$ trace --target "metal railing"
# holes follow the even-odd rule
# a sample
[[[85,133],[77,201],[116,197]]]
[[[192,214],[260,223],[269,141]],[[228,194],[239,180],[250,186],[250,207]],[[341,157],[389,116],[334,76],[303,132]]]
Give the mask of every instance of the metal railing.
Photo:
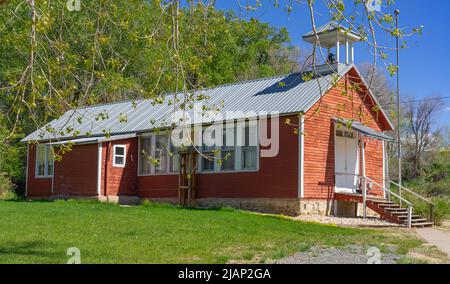
[[[412,219],[413,205],[412,203],[399,195],[388,189],[384,186],[367,177],[361,177],[364,179],[376,185],[381,188],[384,192],[397,198],[401,201],[405,202],[408,206],[408,217],[407,224],[408,228],[411,228],[412,223]],[[365,184],[364,187],[364,189],[365,191],[367,186]],[[363,192],[364,195],[364,190]]]
[[[386,193],[399,199],[400,202],[403,202],[408,205],[408,214],[407,225],[410,229],[412,224],[412,219],[413,205],[411,202],[382,185],[376,182],[370,178],[361,176],[362,175],[343,173],[335,172],[335,176],[353,176],[358,178],[358,180],[362,187],[361,189],[363,197],[363,202],[364,218],[366,218],[367,191],[367,182],[369,182],[377,186],[381,189],[382,189],[385,195],[386,195]],[[412,193],[415,194],[419,197],[426,200],[426,198],[422,197],[416,193]],[[406,189],[410,192],[413,192],[408,189]],[[429,200],[426,201],[430,202]]]
[[[392,184],[398,187],[399,189],[399,195],[402,196],[401,192],[404,190],[409,193],[418,198],[424,201],[429,204],[429,220],[430,222],[434,222],[434,208],[435,204],[430,200],[407,188],[393,181],[389,180],[386,180],[390,183],[388,184]]]

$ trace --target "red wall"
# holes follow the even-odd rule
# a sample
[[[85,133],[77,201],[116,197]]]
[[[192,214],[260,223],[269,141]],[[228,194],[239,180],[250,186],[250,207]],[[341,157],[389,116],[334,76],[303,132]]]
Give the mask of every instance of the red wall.
[[[298,136],[294,134],[294,127],[285,124],[286,116],[280,119],[280,140],[279,153],[276,157],[270,158],[260,158],[259,172],[247,172],[198,174],[196,197],[201,198],[213,197],[222,198],[296,198],[298,194]],[[157,176],[144,176],[138,177],[137,187],[139,195],[143,197],[177,197],[178,193],[177,189],[178,181],[177,175],[159,175]],[[294,123],[297,118],[291,115],[290,119]],[[270,121],[266,124],[270,126]]]
[[[137,138],[133,138],[102,143],[102,195],[136,195],[137,163],[138,165],[138,142]],[[120,167],[113,167],[113,145],[126,145],[126,163],[124,168]]]
[[[35,178],[36,152],[36,145],[29,145],[28,160],[27,193],[27,197],[47,197],[51,195],[52,185],[52,178]]]
[[[91,144],[87,145],[78,145],[73,147],[72,150],[64,154],[61,161],[55,161],[54,184],[54,195],[90,196],[97,196],[97,177],[98,151],[97,144]]]
[[[304,196],[308,199],[333,199],[335,178],[334,127],[332,119],[337,117],[347,119],[353,119],[371,127],[377,131],[390,130],[387,122],[380,113],[373,110],[374,103],[367,92],[361,85],[361,83],[356,74],[353,70],[345,77],[305,114],[305,138],[304,169],[305,173],[304,186]],[[366,138],[366,175],[378,182],[382,183],[383,169],[382,142],[378,140]],[[361,88],[351,88],[356,85]],[[341,92],[346,89],[346,93]],[[379,190],[377,194],[382,194]]]

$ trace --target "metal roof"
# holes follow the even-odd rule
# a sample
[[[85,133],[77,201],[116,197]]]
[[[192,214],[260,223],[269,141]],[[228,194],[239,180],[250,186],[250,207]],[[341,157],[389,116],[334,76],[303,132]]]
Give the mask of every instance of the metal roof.
[[[340,27],[342,27],[335,21],[331,21],[317,28],[316,29],[316,33],[319,34],[327,32],[331,32],[336,30]],[[314,31],[311,31],[303,35],[303,37],[307,37],[314,36]]]
[[[281,76],[224,85],[209,89],[194,91],[196,95],[202,94],[208,97],[201,102],[206,106],[219,106],[218,116],[205,118],[204,123],[233,119],[241,119],[255,117],[262,112],[276,112],[283,114],[306,112],[331,88],[336,79],[336,73],[322,75],[312,80],[304,81],[299,73]],[[120,135],[147,132],[155,129],[169,126],[174,108],[174,96],[180,98],[185,95],[181,93],[165,96],[164,103],[156,104],[151,100],[141,100],[120,102],[100,105],[79,109],[71,110],[23,139],[22,142],[35,141],[55,141],[75,138],[102,137],[107,133],[111,135]],[[339,77],[345,74],[355,65],[350,65],[338,73]],[[76,136],[66,131],[68,127],[78,132]],[[226,116],[230,110],[235,112],[230,116]],[[193,115],[193,109],[186,112]],[[121,118],[125,118],[126,122],[120,122]]]
[[[381,132],[376,131],[373,129],[360,123],[361,122],[352,121],[340,118],[334,118],[334,121],[352,129],[364,135],[365,136],[377,139],[392,142],[395,140],[393,138]]]
[[[343,34],[353,38],[356,40],[360,40],[361,38],[358,32],[352,29],[350,29],[339,23],[335,21],[331,21],[327,23],[317,28],[316,27],[316,31],[317,35],[331,34],[331,33],[336,32],[338,33],[336,34]],[[315,31],[310,31],[302,36],[303,40],[310,41],[309,38],[317,36],[314,32]]]
[[[124,139],[132,138],[136,137],[136,134],[130,134],[126,135],[117,135],[108,137],[104,136],[94,137],[78,138],[80,139],[65,140],[49,143],[49,145],[59,145],[71,143],[77,145],[95,144],[104,142],[121,140]]]

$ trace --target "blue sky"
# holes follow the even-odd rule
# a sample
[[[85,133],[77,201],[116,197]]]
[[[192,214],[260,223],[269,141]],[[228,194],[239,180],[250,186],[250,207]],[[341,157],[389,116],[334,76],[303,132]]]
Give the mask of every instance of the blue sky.
[[[393,7],[400,9],[400,26],[409,30],[420,25],[424,25],[424,32],[422,36],[407,39],[408,48],[401,51],[401,74],[401,94],[404,101],[409,95],[418,99],[433,95],[439,95],[445,97],[450,97],[450,37],[449,33],[450,25],[450,0],[397,0]],[[261,21],[269,23],[274,26],[287,28],[291,36],[293,45],[297,45],[304,49],[308,49],[308,43],[302,42],[301,35],[311,31],[309,12],[305,4],[296,4],[292,13],[288,15],[280,8],[275,8],[270,3],[274,0],[262,0],[264,6],[255,12],[247,14],[243,12],[243,17],[254,17]],[[355,58],[356,64],[360,64],[373,61],[366,44],[362,43],[355,47]],[[450,99],[444,99],[445,105],[438,115],[439,125],[450,125]],[[321,14],[316,15],[317,26],[323,24],[330,20],[329,16],[323,9],[322,1],[316,1],[318,10]],[[216,8],[233,9],[239,14],[237,0],[218,0]],[[377,36],[386,44],[394,46],[394,39],[381,33]],[[353,0],[347,0],[347,4],[352,5]],[[393,54],[388,60],[394,62]],[[247,2],[245,0],[241,0],[241,4]],[[393,87],[396,81],[392,81]]]

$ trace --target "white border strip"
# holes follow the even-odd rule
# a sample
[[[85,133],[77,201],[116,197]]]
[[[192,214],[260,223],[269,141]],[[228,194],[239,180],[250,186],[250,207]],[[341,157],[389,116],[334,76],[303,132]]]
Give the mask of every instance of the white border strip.
[[[98,156],[97,163],[98,161],[97,174],[97,192],[98,196],[101,196],[101,178],[102,160],[102,143],[98,143]]]
[[[299,182],[298,183],[298,194],[299,198],[304,198],[304,136],[305,124],[304,115],[300,115],[300,122],[298,134],[299,138],[299,148],[298,167],[299,171],[298,178]]]

